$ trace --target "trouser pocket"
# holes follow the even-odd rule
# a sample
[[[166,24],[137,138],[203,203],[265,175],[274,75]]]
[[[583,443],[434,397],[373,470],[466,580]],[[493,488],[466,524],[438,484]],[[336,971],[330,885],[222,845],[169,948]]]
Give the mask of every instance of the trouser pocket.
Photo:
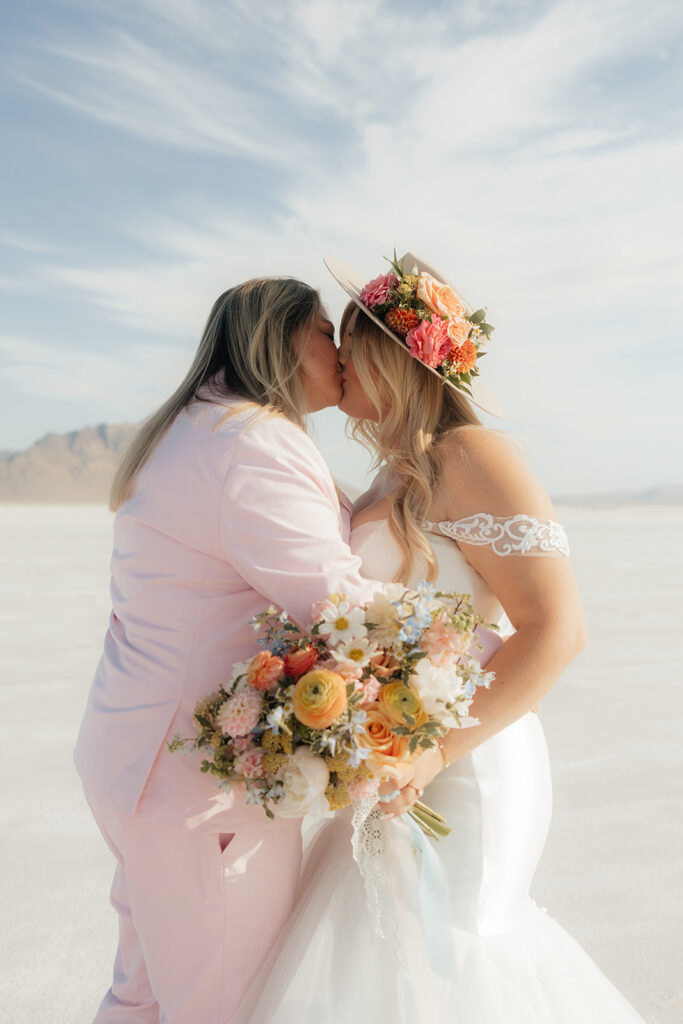
[[[235,833],[219,833],[217,836],[221,852],[221,853],[225,852],[225,851],[235,837]]]

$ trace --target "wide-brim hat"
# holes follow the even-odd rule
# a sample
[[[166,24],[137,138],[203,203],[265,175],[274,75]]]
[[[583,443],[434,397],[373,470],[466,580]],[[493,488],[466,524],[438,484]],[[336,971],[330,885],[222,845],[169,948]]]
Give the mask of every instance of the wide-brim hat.
[[[330,273],[359,308],[390,337],[407,350],[405,339],[393,331],[361,301],[360,294],[369,279],[363,277],[335,257],[325,257],[324,262]],[[471,380],[469,394],[457,387],[440,372],[424,363],[420,364],[438,377],[443,383],[453,388],[479,408],[492,416],[499,417],[503,415],[502,407],[492,392],[481,380],[479,375]],[[409,252],[398,260],[406,272],[419,274],[425,272],[452,290],[458,299],[463,303],[467,315],[471,315],[475,310],[459,292],[450,283],[441,272],[419,257]]]

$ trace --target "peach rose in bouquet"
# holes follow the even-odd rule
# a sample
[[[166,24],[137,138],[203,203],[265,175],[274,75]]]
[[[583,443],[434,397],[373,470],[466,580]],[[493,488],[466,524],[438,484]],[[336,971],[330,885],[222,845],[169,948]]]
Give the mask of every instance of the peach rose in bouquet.
[[[249,664],[246,674],[248,683],[256,689],[262,692],[271,689],[280,677],[283,669],[283,662],[281,658],[272,655],[269,651],[265,650],[258,653]]]
[[[398,777],[405,769],[407,762],[411,759],[408,736],[399,736],[394,733],[392,720],[383,706],[378,701],[363,706],[362,710],[366,712],[366,718],[358,735],[358,743],[369,751],[365,763],[374,775],[394,778]]]

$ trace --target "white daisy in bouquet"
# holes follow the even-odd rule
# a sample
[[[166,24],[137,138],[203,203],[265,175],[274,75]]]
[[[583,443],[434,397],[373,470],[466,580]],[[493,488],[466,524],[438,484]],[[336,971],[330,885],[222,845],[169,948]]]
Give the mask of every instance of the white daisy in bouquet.
[[[391,583],[363,607],[353,607],[344,596],[334,594],[315,609],[313,625],[306,633],[273,606],[253,620],[259,649],[251,660],[236,664],[227,683],[197,703],[194,716],[198,732],[194,739],[172,738],[170,750],[202,751],[201,771],[215,775],[224,789],[236,784],[246,785],[247,801],[260,804],[268,816],[300,817],[315,809],[333,812],[376,793],[381,782],[398,778],[410,762],[452,728],[477,723],[468,713],[478,685],[489,686],[494,674],[483,670],[477,658],[477,630],[488,626],[472,607],[469,596],[437,592],[430,584],[420,584],[415,590]],[[448,833],[441,817],[418,803],[411,813],[426,833],[436,836]]]
[[[332,647],[340,644],[344,644],[367,636],[367,628],[363,609],[351,607],[347,601],[338,595],[331,595],[328,601],[324,603],[317,625],[319,634],[327,639],[328,644]]]

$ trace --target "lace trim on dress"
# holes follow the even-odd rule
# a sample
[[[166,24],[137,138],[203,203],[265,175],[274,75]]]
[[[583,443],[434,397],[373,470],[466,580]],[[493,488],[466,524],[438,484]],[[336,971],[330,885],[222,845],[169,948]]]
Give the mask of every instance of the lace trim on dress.
[[[368,907],[372,916],[375,933],[384,938],[382,896],[388,890],[389,880],[386,869],[385,856],[387,822],[382,812],[376,792],[366,798],[358,801],[354,806],[352,818],[352,852],[364,880]]]
[[[495,554],[502,556],[515,554],[541,556],[569,556],[569,545],[567,535],[562,525],[549,519],[521,514],[506,518],[494,516],[488,513],[477,513],[457,521],[423,522],[423,528],[428,531],[438,532],[454,540],[474,545],[490,546]]]

